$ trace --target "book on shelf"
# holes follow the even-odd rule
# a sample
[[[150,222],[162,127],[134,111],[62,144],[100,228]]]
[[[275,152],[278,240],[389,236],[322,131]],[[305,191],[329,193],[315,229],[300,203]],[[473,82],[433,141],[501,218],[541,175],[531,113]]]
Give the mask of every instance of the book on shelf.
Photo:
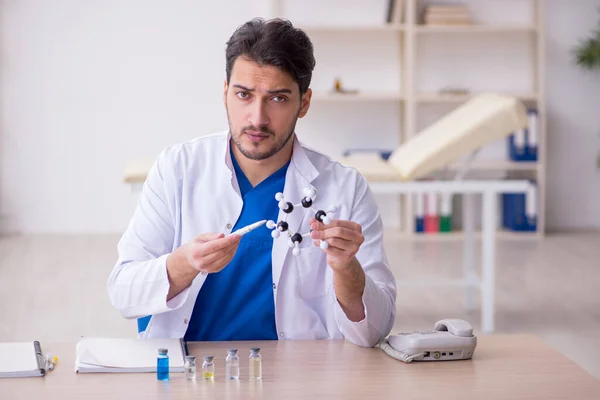
[[[423,15],[423,23],[426,25],[468,25],[472,24],[470,13],[467,7],[462,5],[448,5],[444,6],[436,5],[431,5],[426,7],[425,7]]]
[[[404,15],[404,0],[388,0],[387,6],[386,23],[391,24],[398,24],[402,23]]]

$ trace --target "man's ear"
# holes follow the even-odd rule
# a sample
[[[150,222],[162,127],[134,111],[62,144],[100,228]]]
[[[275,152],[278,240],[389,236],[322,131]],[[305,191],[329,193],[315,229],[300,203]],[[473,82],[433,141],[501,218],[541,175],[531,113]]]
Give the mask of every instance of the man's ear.
[[[299,115],[299,118],[302,118],[307,114],[310,107],[311,100],[312,96],[312,91],[310,88],[302,95],[301,104]]]
[[[227,81],[225,78],[224,83],[223,98],[224,106],[226,106],[227,95],[228,85]]]

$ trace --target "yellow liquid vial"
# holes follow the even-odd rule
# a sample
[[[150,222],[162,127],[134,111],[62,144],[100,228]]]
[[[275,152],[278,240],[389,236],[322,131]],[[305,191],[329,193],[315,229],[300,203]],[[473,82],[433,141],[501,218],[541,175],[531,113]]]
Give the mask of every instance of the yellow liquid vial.
[[[214,380],[215,372],[215,367],[213,361],[213,356],[206,356],[205,355],[204,360],[202,367],[202,377],[207,380]]]
[[[251,353],[249,359],[249,380],[262,380],[262,358],[260,354],[260,348],[251,348]]]

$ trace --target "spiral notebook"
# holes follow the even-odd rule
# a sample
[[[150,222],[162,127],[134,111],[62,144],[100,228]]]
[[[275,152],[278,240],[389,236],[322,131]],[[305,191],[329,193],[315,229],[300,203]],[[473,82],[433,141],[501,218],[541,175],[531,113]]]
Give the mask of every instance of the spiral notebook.
[[[136,339],[114,338],[83,338],[76,344],[76,356],[75,371],[79,373],[99,373],[110,372],[114,373],[157,372],[157,357],[159,348],[168,348],[170,372],[183,372],[185,357],[188,353],[184,339]]]
[[[0,378],[23,377],[39,377],[45,375],[45,363],[40,344],[37,340],[32,342],[8,342],[0,343]]]

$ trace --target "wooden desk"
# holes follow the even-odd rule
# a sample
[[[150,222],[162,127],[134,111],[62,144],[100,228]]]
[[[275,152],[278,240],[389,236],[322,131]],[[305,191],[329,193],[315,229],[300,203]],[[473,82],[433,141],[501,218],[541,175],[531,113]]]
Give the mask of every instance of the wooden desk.
[[[366,399],[522,399],[600,399],[600,382],[571,361],[532,336],[480,336],[474,358],[467,361],[404,363],[392,359],[377,348],[361,348],[344,341],[289,341],[218,343],[190,343],[190,352],[200,358],[204,355],[214,355],[216,363],[216,380],[212,382],[205,381],[187,382],[182,373],[172,374],[170,383],[158,382],[154,374],[74,374],[74,344],[46,345],[46,350],[60,356],[60,362],[56,369],[44,378],[0,379],[0,398],[5,399],[193,399],[197,398],[216,399],[252,399],[257,398],[292,399],[351,398]],[[224,376],[224,359],[227,347],[236,346],[240,351],[242,377],[240,381],[225,381]],[[263,381],[251,382],[247,380],[249,347],[260,345],[263,356]]]

